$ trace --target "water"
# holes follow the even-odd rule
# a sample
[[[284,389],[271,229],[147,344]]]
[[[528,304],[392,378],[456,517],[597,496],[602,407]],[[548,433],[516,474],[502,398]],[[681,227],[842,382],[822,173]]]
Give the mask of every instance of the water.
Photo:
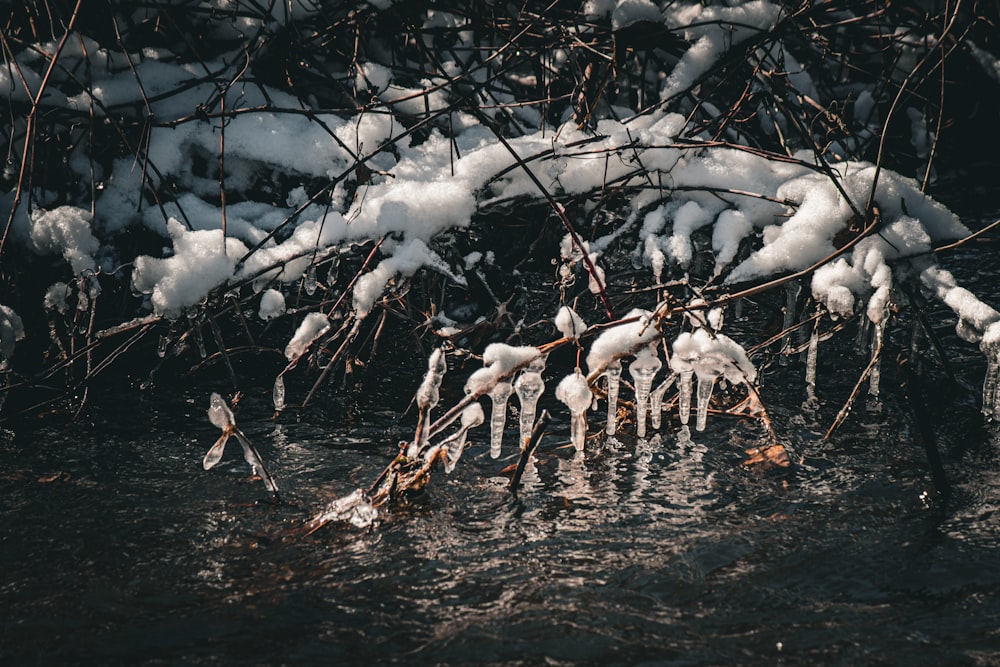
[[[705,433],[679,438],[675,415],[663,437],[637,442],[622,435],[581,459],[568,446],[568,422],[557,423],[540,447],[536,479],[512,499],[499,472],[514,458],[491,459],[486,428],[472,431],[473,445],[452,475],[436,474],[427,492],[409,504],[385,511],[373,530],[331,525],[306,538],[298,527],[327,501],[372,481],[389,459],[396,413],[371,410],[365,418],[311,413],[299,421],[270,422],[269,396],[245,399],[236,419],[270,466],[287,500],[277,505],[233,450],[213,471],[201,471],[200,458],[218,434],[205,415],[207,395],[201,394],[139,405],[147,419],[134,422],[129,411],[101,412],[92,426],[20,428],[3,442],[0,635],[3,664],[98,663],[215,664],[219,663],[468,664],[801,664],[975,664],[1000,658],[1000,460],[996,432],[980,429],[973,404],[942,443],[956,493],[946,504],[935,499],[923,454],[906,425],[865,413],[830,444],[820,442],[821,421],[776,409],[799,465],[790,475],[757,475],[740,467],[741,449],[759,443],[759,427],[713,419]]]
[[[415,425],[415,413],[401,413],[419,382],[420,367],[407,378],[392,374],[364,395],[320,401],[302,416],[286,409],[274,422],[270,386],[244,398],[235,416],[282,489],[282,503],[275,502],[232,447],[212,471],[201,470],[201,459],[219,434],[205,415],[212,387],[97,398],[84,423],[64,425],[52,419],[13,426],[0,437],[0,664],[441,664],[552,665],[997,664],[1000,654],[1000,430],[981,421],[977,394],[986,363],[975,348],[959,341],[944,310],[933,313],[945,350],[966,387],[947,387],[936,374],[928,407],[953,492],[947,500],[936,493],[926,458],[897,390],[893,363],[884,366],[881,404],[871,411],[860,403],[829,443],[821,440],[867,359],[851,350],[851,332],[840,349],[825,342],[819,348],[817,400],[807,402],[802,362],[762,367],[761,393],[796,465],[788,474],[760,474],[742,468],[743,450],[763,443],[758,425],[712,415],[703,433],[680,429],[676,411],[665,413],[660,437],[637,440],[626,422],[615,437],[590,439],[583,459],[569,445],[569,416],[550,396],[541,403],[557,415],[517,498],[510,497],[502,470],[516,461],[514,450],[492,460],[487,426],[470,431],[471,446],[450,476],[439,470],[421,497],[384,511],[371,530],[333,524],[305,537],[302,524],[329,501],[371,483]],[[1000,260],[983,254],[970,263],[980,274],[964,277],[972,290],[987,295]],[[460,378],[441,386],[443,405],[459,399]],[[894,350],[908,347],[898,326],[885,341]]]

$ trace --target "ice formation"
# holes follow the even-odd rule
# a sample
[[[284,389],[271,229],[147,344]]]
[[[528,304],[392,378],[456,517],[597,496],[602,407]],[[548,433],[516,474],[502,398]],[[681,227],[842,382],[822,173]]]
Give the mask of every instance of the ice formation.
[[[663,406],[663,398],[666,392],[675,382],[677,378],[677,374],[672,372],[668,376],[657,388],[650,393],[650,421],[653,429],[659,429],[661,425]]]
[[[235,437],[241,445],[245,461],[250,465],[252,474],[259,476],[269,491],[277,495],[278,488],[266,468],[256,449],[236,425],[234,416],[230,408],[218,393],[211,393],[208,415],[211,423],[222,430],[222,434],[205,455],[203,459],[203,468],[207,470],[211,469],[222,459],[226,445],[230,437]]]
[[[807,350],[805,376],[809,397],[812,398],[816,387],[816,371],[818,355],[820,318],[817,318],[813,324],[808,344]]]
[[[275,411],[278,412],[282,411],[285,407],[286,397],[286,392],[283,375],[280,373],[276,376],[272,391],[272,399]]]
[[[501,378],[509,378],[517,369],[531,365],[540,360],[543,369],[544,362],[537,348],[533,346],[513,346],[502,343],[493,343],[486,348],[483,354],[484,367],[474,372],[468,379],[465,385],[465,393],[474,399],[488,393],[492,399],[490,452],[492,458],[500,457],[503,434],[505,427],[508,400],[514,388],[513,383]]]
[[[635,359],[629,364],[629,371],[634,383],[636,395],[636,431],[638,437],[643,438],[646,434],[646,420],[653,380],[662,365],[654,346],[641,348],[635,355]]]
[[[427,447],[430,434],[430,410],[438,404],[440,396],[439,390],[447,369],[446,357],[443,348],[437,348],[431,354],[428,361],[428,368],[416,394],[416,402],[419,412],[417,432],[417,437],[407,446],[406,457],[414,458]]]
[[[707,409],[716,380],[721,377],[734,384],[752,384],[756,379],[756,370],[741,346],[731,339],[720,333],[713,334],[702,327],[692,332],[682,332],[673,343],[672,367],[679,377],[680,423],[687,425],[690,414],[690,402],[693,376],[698,376],[696,430],[704,430],[707,419]]]
[[[445,447],[446,454],[445,467],[446,473],[452,472],[466,447],[468,431],[482,424],[484,420],[484,412],[479,402],[474,402],[464,409],[462,413],[460,428],[456,433],[441,442],[440,446]]]
[[[491,439],[490,452],[491,458],[497,459],[501,453],[503,434],[505,429],[508,401],[514,387],[508,382],[497,382],[489,393],[492,400],[491,423]]]
[[[378,510],[364,491],[360,488],[347,495],[330,502],[324,508],[321,513],[308,522],[310,527],[317,527],[330,522],[345,522],[359,528],[366,528],[370,526],[377,520]]]
[[[329,330],[329,321],[323,313],[313,313],[306,314],[286,347],[285,356],[290,362],[300,358],[314,341]]]
[[[659,330],[650,319],[651,313],[645,310],[634,309],[625,316],[626,323],[613,326],[602,332],[592,343],[586,359],[587,366],[589,370],[588,379],[593,380],[605,370],[606,366],[615,360],[633,353],[639,349],[643,344],[651,342],[659,336]]]
[[[514,388],[520,403],[520,440],[519,445],[523,448],[527,442],[534,424],[537,404],[539,398],[544,391],[544,382],[541,374],[545,367],[545,356],[540,356],[530,362],[528,366],[518,377],[514,384]]]
[[[557,387],[555,393],[556,398],[565,404],[571,413],[571,441],[577,451],[583,451],[587,432],[586,412],[590,407],[593,396],[586,379],[577,368],[574,373],[563,378]]]
[[[620,360],[616,359],[606,365],[604,373],[607,381],[607,396],[608,412],[606,426],[606,431],[607,435],[611,436],[615,435],[617,428],[617,406],[620,389],[620,381],[622,370]]]
[[[535,346],[513,346],[502,343],[493,343],[486,348],[483,354],[484,367],[473,373],[466,382],[465,393],[477,398],[482,395],[491,391],[492,387],[502,378],[507,376],[517,369],[526,365],[541,355]]]

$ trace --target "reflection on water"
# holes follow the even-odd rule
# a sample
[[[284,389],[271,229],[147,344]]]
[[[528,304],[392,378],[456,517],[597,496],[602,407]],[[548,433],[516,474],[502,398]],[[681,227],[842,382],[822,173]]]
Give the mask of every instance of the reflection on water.
[[[226,457],[211,474],[200,470],[200,456],[214,435],[206,420],[181,423],[154,436],[104,423],[91,429],[23,429],[3,441],[0,564],[3,568],[0,657],[7,664],[66,662],[277,663],[527,664],[746,663],[800,662],[952,664],[1000,656],[996,626],[1000,605],[997,433],[991,432],[948,465],[958,491],[946,505],[936,501],[921,453],[902,424],[880,413],[826,444],[804,420],[787,420],[789,444],[802,462],[786,476],[759,476],[741,468],[742,451],[763,436],[754,424],[736,423],[694,434],[675,425],[638,442],[626,432],[590,441],[585,457],[568,446],[568,424],[556,425],[544,440],[516,498],[500,473],[515,457],[491,459],[482,431],[452,476],[437,474],[426,493],[386,512],[377,527],[366,531],[338,524],[305,538],[300,524],[324,503],[372,480],[389,458],[384,414],[346,426],[301,421],[275,424],[244,411],[240,418],[288,496],[275,504],[250,477],[238,456]],[[943,449],[977,432],[972,420],[943,441]]]

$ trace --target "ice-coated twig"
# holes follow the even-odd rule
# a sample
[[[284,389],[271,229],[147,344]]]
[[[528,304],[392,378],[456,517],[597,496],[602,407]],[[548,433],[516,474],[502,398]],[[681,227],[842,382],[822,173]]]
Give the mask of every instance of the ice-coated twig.
[[[637,436],[641,438],[646,436],[646,419],[653,379],[663,364],[657,355],[656,347],[648,346],[637,352],[634,360],[629,366],[629,371],[635,385],[636,397]]]
[[[608,364],[605,370],[605,375],[607,379],[607,395],[608,413],[605,432],[610,436],[615,435],[617,428],[617,406],[619,395],[622,367],[620,361],[616,360]]]
[[[446,358],[443,349],[437,347],[431,355],[428,361],[428,369],[417,392],[416,399],[419,413],[416,433],[413,441],[408,444],[406,451],[406,457],[415,458],[428,444],[430,433],[430,411],[439,402],[439,389],[447,369]]]
[[[491,423],[491,439],[490,456],[495,459],[500,456],[503,436],[506,422],[508,401],[513,389],[512,383],[506,382],[498,382],[489,393],[492,400]]]
[[[528,438],[522,442],[520,457],[509,487],[512,494],[516,495],[522,476],[534,450],[537,446],[545,429],[550,421],[551,416],[547,410],[543,410],[538,420],[531,431]]]
[[[634,354],[645,345],[651,343],[660,337],[660,332],[651,313],[640,309],[633,309],[626,318],[610,324],[592,343],[586,359],[588,371],[587,378],[588,382],[593,383],[604,373],[609,365],[620,359]]]
[[[203,469],[208,470],[215,466],[222,458],[227,443],[230,437],[235,437],[241,444],[245,460],[251,467],[253,474],[259,476],[269,491],[278,497],[278,488],[266,468],[257,450],[236,425],[234,416],[230,408],[218,393],[212,393],[208,413],[211,423],[222,430],[222,434],[206,454],[203,460]]]
[[[784,310],[783,325],[782,329],[784,333],[782,347],[782,354],[779,361],[782,365],[788,364],[788,355],[791,348],[791,330],[797,314],[797,301],[802,288],[801,284],[798,280],[785,283],[786,303]]]
[[[668,376],[650,395],[650,409],[651,425],[653,429],[659,429],[661,425],[663,398],[667,390],[674,384],[677,379],[677,374],[672,372]]]
[[[330,522],[343,521],[360,528],[366,528],[373,524],[377,518],[379,512],[363,489],[357,489],[351,493],[328,503],[319,514],[306,523],[307,535],[312,533]]]
[[[682,333],[674,343],[670,362],[678,377],[678,399],[681,423],[686,425],[689,419],[693,375],[697,374],[699,379],[698,398],[698,419],[703,430],[707,416],[707,407],[715,380],[721,376],[734,383],[744,383],[752,393],[757,373],[743,348],[733,340],[720,333],[713,334],[705,329],[698,329],[690,333]]]
[[[517,373],[528,366],[542,355],[547,353],[534,346],[513,346],[501,343],[493,343],[487,347],[483,354],[484,367],[474,372],[468,379],[465,386],[465,396],[431,424],[430,437],[438,434],[459,417],[465,408],[484,394],[489,394],[498,383],[507,381]],[[552,349],[558,346],[558,342],[545,347]]]
[[[558,385],[555,392],[556,398],[564,403],[571,412],[571,439],[576,451],[582,452],[584,448],[587,430],[586,413],[590,406],[593,394],[586,380],[578,367],[573,374],[565,377]]]
[[[860,392],[863,384],[868,378],[871,371],[881,354],[881,346],[875,352],[865,369],[863,370],[845,404],[838,413],[836,417],[824,436],[824,441],[828,441],[839,426],[845,421],[851,410],[853,404]]]
[[[278,412],[282,411],[285,407],[286,403],[286,392],[283,375],[279,373],[276,377],[275,380],[272,393],[273,402],[275,411]]]
[[[816,381],[816,370],[818,354],[819,334],[819,329],[821,318],[817,317],[815,321],[811,332],[807,350],[806,361],[805,379],[807,386],[807,390],[813,395],[815,391]]]
[[[530,435],[535,418],[537,402],[544,390],[544,382],[541,374],[545,366],[545,357],[539,357],[531,362],[514,383],[514,389],[520,401],[520,442],[522,446]]]
[[[871,352],[872,358],[871,371],[869,377],[869,395],[874,399],[879,398],[880,388],[881,352],[883,344],[883,340],[886,323],[886,318],[882,317],[879,321],[874,324],[874,335],[871,341]]]
[[[448,474],[453,471],[467,444],[467,434],[469,430],[482,424],[484,420],[484,413],[480,404],[476,402],[469,405],[462,413],[461,427],[456,433],[441,441],[438,446],[445,449],[445,470]]]
[[[990,418],[997,419],[998,395],[998,383],[1000,383],[1000,348],[991,347],[986,350],[987,366],[983,387],[982,408],[982,414]]]

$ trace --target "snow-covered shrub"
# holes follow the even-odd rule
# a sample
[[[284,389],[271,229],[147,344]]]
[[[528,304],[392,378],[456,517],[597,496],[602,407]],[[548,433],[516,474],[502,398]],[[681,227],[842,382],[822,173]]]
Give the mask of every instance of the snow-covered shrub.
[[[941,96],[941,58],[966,59],[991,77],[997,60],[977,37],[977,17],[963,12],[922,19],[908,10],[866,3],[757,0],[738,2],[616,0],[565,7],[532,2],[477,11],[454,1],[419,7],[389,3],[246,3],[236,0],[206,12],[171,2],[111,3],[109,15],[35,17],[27,7],[16,8],[8,24],[0,96],[13,113],[0,118],[10,158],[0,180],[3,275],[0,299],[21,315],[33,355],[18,355],[19,364],[51,365],[45,341],[64,352],[58,362],[91,366],[95,354],[112,361],[129,335],[127,348],[180,360],[189,348],[223,361],[245,336],[283,367],[274,394],[302,404],[310,398],[285,394],[284,376],[305,358],[321,379],[352,363],[361,341],[377,340],[396,320],[484,358],[485,367],[466,388],[474,399],[488,392],[500,411],[514,392],[527,403],[542,390],[545,347],[561,336],[586,351],[587,383],[610,402],[607,434],[616,432],[617,386],[623,366],[638,386],[655,429],[676,385],[678,413],[686,422],[695,374],[699,428],[717,382],[746,386],[746,400],[757,401],[749,349],[758,342],[725,330],[721,314],[764,292],[787,298],[784,330],[811,321],[818,341],[836,320],[857,318],[873,328],[870,379],[876,394],[881,343],[904,284],[922,287],[956,310],[964,333],[995,357],[995,313],[935,264],[934,248],[970,235],[958,218],[926,194],[937,175],[957,164]],[[491,355],[488,344],[510,342],[535,353]],[[584,391],[569,385],[561,394],[574,402]],[[555,329],[530,325],[556,315]]]

